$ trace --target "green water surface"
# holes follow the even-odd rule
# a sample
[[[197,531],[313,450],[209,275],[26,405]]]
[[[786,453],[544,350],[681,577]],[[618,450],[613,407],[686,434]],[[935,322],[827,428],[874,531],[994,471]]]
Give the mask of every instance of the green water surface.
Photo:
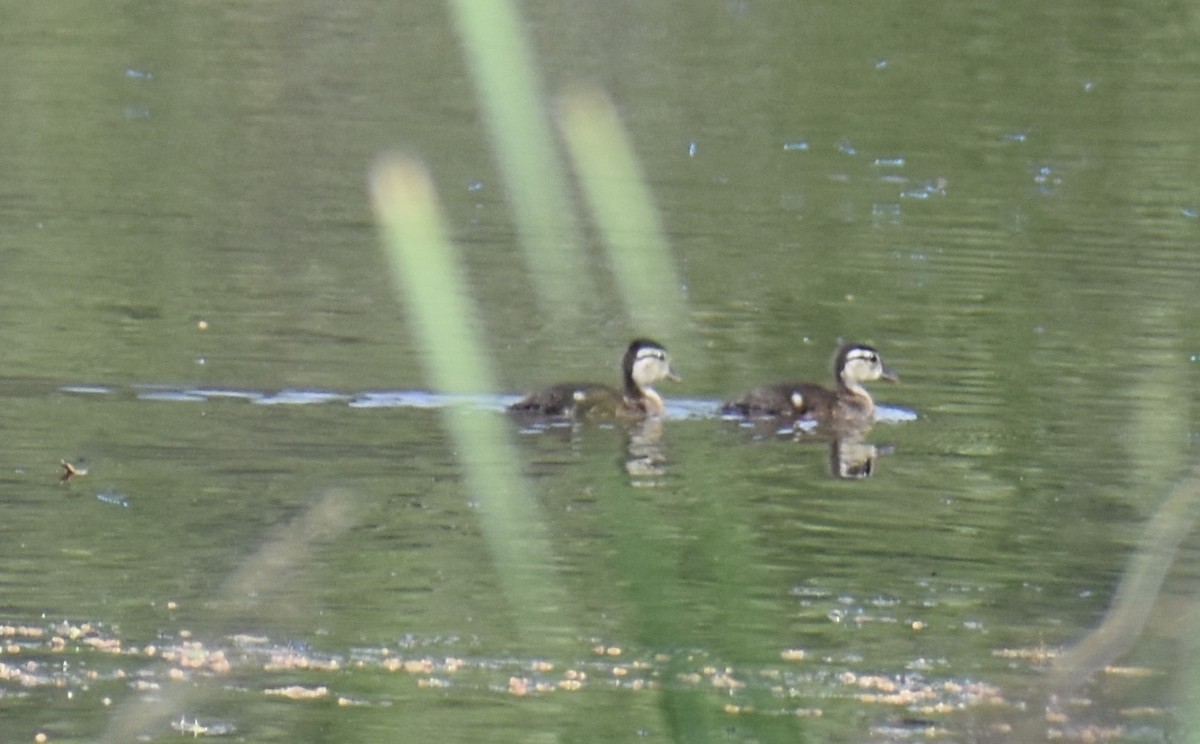
[[[580,198],[571,193],[593,295],[551,313],[539,308],[487,127],[450,12],[441,3],[33,4],[6,11],[0,40],[0,555],[0,740],[165,740],[198,733],[254,741],[997,741],[1102,735],[1139,742],[1187,731],[1195,693],[1196,539],[1184,539],[1129,651],[1050,710],[1037,691],[1053,657],[1100,624],[1127,569],[1147,548],[1146,525],[1197,458],[1200,244],[1197,128],[1200,13],[1174,4],[664,2],[524,3],[519,8],[548,101],[580,81],[607,91],[627,127],[684,284],[688,323],[661,334],[686,381],[662,389],[679,401],[659,430],[508,425],[549,546],[552,606],[515,606],[493,564],[478,512],[423,371],[423,354],[389,278],[367,192],[367,167],[384,150],[408,151],[427,163],[463,261],[494,373],[507,395],[562,378],[617,382],[619,353],[642,330],[630,322]],[[719,419],[716,403],[761,382],[797,377],[830,381],[829,360],[841,339],[872,342],[904,382],[872,387],[879,400],[906,414],[877,424],[867,440],[883,450],[870,479],[831,478],[828,446]],[[474,416],[500,416],[504,397],[467,402]],[[89,471],[60,483],[62,458]]]

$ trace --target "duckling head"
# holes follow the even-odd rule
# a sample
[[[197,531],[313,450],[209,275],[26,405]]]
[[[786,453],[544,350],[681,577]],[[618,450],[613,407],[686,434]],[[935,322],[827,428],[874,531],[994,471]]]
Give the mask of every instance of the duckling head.
[[[662,345],[647,339],[637,339],[631,343],[625,355],[624,364],[627,380],[631,380],[639,390],[644,391],[663,379],[682,381],[680,375],[672,368],[669,355]]]
[[[835,361],[835,370],[840,383],[854,391],[861,391],[863,383],[881,379],[891,382],[899,382],[899,376],[884,364],[878,352],[872,347],[860,344],[846,344],[840,350]]]

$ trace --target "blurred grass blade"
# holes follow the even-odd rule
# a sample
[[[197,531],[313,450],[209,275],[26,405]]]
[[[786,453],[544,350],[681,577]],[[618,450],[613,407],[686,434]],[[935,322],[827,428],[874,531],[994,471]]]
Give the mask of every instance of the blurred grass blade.
[[[307,607],[301,610],[294,601],[279,601],[290,597],[289,586],[293,578],[315,561],[320,544],[337,540],[354,526],[358,518],[358,499],[352,491],[333,490],[325,493],[288,524],[284,526],[226,580],[220,592],[206,603],[221,618],[231,622],[237,611],[254,613],[236,616],[269,619],[312,609]],[[118,705],[110,716],[101,744],[122,744],[146,739],[145,731],[165,728],[168,721],[206,704],[218,695],[219,684],[210,676],[206,681],[196,680],[194,684],[164,686],[155,696],[131,696]]]
[[[1160,597],[1163,584],[1176,559],[1180,546],[1195,527],[1200,509],[1200,466],[1197,466],[1174,488],[1144,528],[1138,551],[1132,555],[1117,587],[1110,605],[1100,625],[1060,655],[1053,664],[1047,686],[1050,692],[1066,697],[1098,671],[1111,664],[1130,650],[1140,637]]]
[[[451,0],[452,7],[484,110],[494,147],[511,196],[517,227],[543,313],[566,326],[564,333],[583,316],[583,311],[594,301],[593,283],[587,272],[578,227],[568,196],[570,188],[548,117],[536,71],[514,4],[508,0]]]
[[[566,95],[561,102],[561,125],[571,158],[576,167],[584,194],[610,253],[610,262],[629,314],[639,332],[667,338],[684,332],[687,316],[682,290],[683,284],[674,266],[661,222],[649,190],[643,179],[630,143],[609,100],[601,92],[591,89],[579,89]]]
[[[472,322],[474,315],[454,245],[446,237],[434,191],[424,167],[414,160],[394,156],[382,158],[373,168],[370,179],[373,204],[382,227],[395,286],[405,301],[423,347],[427,371],[435,388],[452,394],[494,390],[480,334]],[[544,525],[519,473],[517,454],[509,439],[501,416],[452,404],[444,410],[448,428],[464,471],[467,487],[480,506],[480,520],[513,617],[525,641],[536,642],[541,653],[553,639],[546,632],[558,623],[557,613],[563,606],[551,571],[552,559]]]
[[[423,166],[414,160],[398,156],[383,156],[371,172],[372,197],[377,217],[384,228],[387,251],[395,286],[406,303],[420,341],[431,382],[438,390],[460,394],[492,389],[476,331],[469,323],[470,302],[464,292],[466,282],[453,246],[447,238],[432,184]]]

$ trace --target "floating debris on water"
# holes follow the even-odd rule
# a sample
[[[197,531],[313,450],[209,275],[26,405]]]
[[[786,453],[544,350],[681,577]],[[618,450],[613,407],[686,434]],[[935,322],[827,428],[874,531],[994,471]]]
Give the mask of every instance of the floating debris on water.
[[[189,722],[186,716],[181,716],[179,720],[170,723],[171,728],[185,735],[191,735],[194,739],[203,736],[226,736],[237,732],[236,726],[229,722],[219,721],[210,721],[203,724],[198,718],[194,718]]]
[[[283,697],[295,700],[311,699],[322,698],[328,696],[329,692],[328,688],[324,686],[312,687],[307,687],[299,685],[293,685],[281,688],[270,688],[263,691],[265,695],[272,696]]]
[[[774,664],[733,664],[697,648],[680,654],[637,648],[597,639],[566,663],[540,658],[462,656],[436,642],[410,639],[392,647],[355,647],[331,653],[297,648],[265,637],[234,635],[212,644],[196,640],[186,630],[161,631],[153,645],[125,642],[114,625],[63,622],[40,626],[0,623],[0,639],[7,657],[20,657],[20,664],[0,656],[0,693],[10,684],[24,695],[73,693],[81,689],[132,686],[134,690],[155,694],[166,685],[199,677],[236,678],[228,693],[266,696],[282,704],[305,705],[327,701],[340,706],[388,708],[431,690],[436,696],[451,688],[514,698],[599,694],[618,689],[632,693],[653,692],[668,686],[709,692],[712,709],[730,715],[749,714],[772,717],[840,718],[846,715],[876,717],[903,710],[902,718],[887,717],[890,726],[927,731],[932,724],[951,735],[974,723],[975,710],[998,716],[993,725],[1008,728],[1029,717],[1041,720],[1046,713],[985,679],[948,676],[937,671],[953,665],[918,657],[901,670],[875,670],[863,659],[830,659],[823,653],[793,646],[779,648]],[[186,709],[181,705],[158,725],[190,737],[235,735],[245,726]],[[1005,669],[1043,670],[1056,652],[1055,648],[996,648],[992,657]],[[1094,728],[1089,707],[1051,711],[1043,721],[1056,733]],[[1121,712],[1126,719],[1137,718],[1148,733],[1161,734],[1155,722],[1167,718],[1163,709],[1148,703]],[[378,672],[408,675],[416,683],[398,694],[394,684],[363,687]],[[1139,668],[1108,667],[1102,674],[1137,679],[1148,672]],[[889,624],[884,616],[875,618],[903,633],[910,633],[908,624]]]
[[[71,463],[64,459],[59,461],[63,471],[60,477],[60,482],[66,482],[71,478],[77,476],[81,477],[87,475],[88,470],[79,463]]]

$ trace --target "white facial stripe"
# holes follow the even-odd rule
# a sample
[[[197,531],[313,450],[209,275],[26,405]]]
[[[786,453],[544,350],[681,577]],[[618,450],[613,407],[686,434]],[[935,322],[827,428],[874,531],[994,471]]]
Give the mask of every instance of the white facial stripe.
[[[869,363],[873,363],[877,361],[877,355],[873,352],[863,349],[853,349],[847,353],[847,362],[852,361],[863,361]]]
[[[666,356],[665,352],[660,349],[647,347],[638,350],[636,357],[639,361],[644,359],[651,358],[659,360],[664,360]]]

